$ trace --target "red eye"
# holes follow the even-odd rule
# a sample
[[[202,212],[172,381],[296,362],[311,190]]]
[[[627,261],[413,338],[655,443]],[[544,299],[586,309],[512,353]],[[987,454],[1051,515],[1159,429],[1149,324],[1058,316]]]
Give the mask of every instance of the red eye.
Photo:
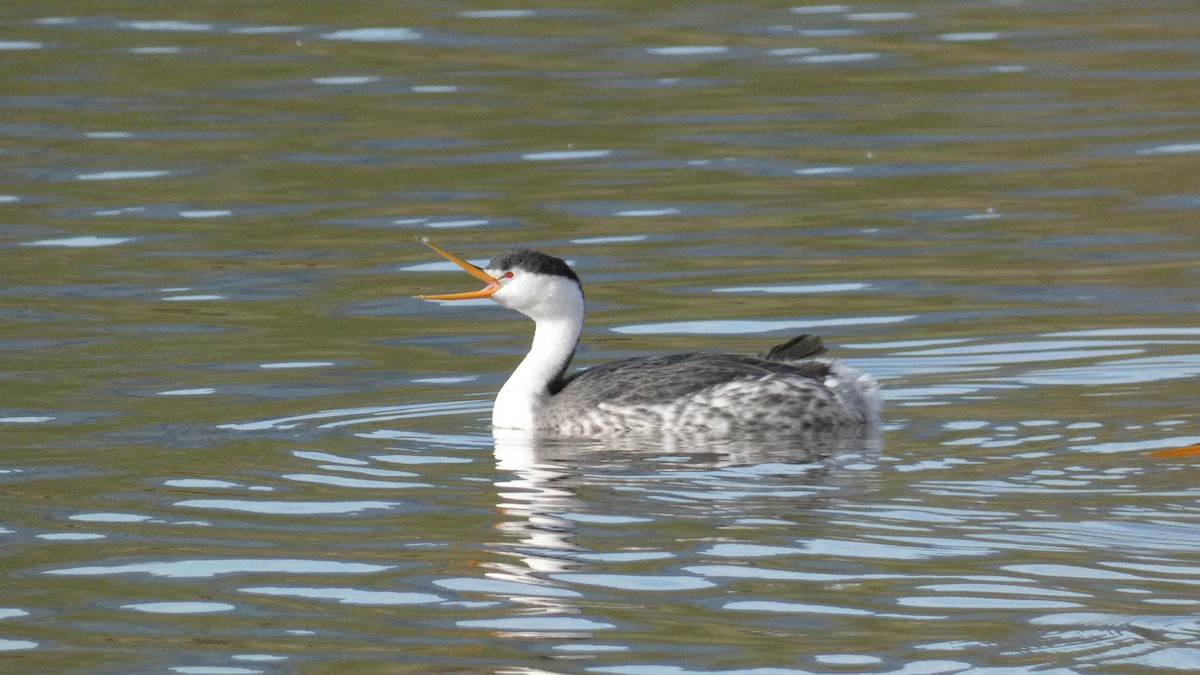
[[[507,272],[503,275],[503,278],[508,279],[510,279],[514,277],[514,273],[511,271]]]

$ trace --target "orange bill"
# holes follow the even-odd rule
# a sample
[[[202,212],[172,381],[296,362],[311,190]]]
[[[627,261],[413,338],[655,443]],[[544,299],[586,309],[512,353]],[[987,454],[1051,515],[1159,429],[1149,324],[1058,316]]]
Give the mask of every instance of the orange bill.
[[[414,297],[427,300],[461,300],[487,298],[503,287],[499,281],[477,266],[465,260],[420,237],[421,242],[452,262],[458,265],[474,277],[488,284],[485,287],[476,291],[435,295],[419,295]]]
[[[1181,448],[1152,452],[1148,455],[1152,457],[1162,457],[1166,458],[1192,456],[1200,456],[1200,445],[1194,445]]]

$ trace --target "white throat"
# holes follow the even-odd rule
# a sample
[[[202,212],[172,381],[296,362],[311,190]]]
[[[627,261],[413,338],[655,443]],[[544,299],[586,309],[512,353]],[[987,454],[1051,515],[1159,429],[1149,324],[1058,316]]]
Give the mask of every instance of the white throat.
[[[536,307],[513,307],[535,320],[535,331],[530,351],[510,376],[498,394],[493,407],[492,423],[494,427],[512,429],[534,429],[539,427],[538,413],[549,403],[551,396],[549,387],[566,368],[574,352],[582,331],[584,312],[583,299],[576,284],[564,279],[562,292],[549,292]],[[495,298],[504,305],[504,298]]]

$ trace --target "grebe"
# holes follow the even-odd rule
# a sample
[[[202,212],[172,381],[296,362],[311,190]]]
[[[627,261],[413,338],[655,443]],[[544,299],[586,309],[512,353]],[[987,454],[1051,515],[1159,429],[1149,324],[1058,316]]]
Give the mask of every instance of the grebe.
[[[528,316],[536,323],[531,349],[500,390],[494,403],[492,421],[495,428],[551,432],[560,435],[592,435],[605,433],[695,430],[709,432],[810,430],[868,425],[877,421],[880,404],[877,381],[833,359],[811,358],[824,351],[818,338],[803,335],[758,357],[716,353],[689,353],[629,358],[601,364],[571,375],[565,374],[580,339],[585,311],[580,279],[564,260],[520,247],[497,256],[482,269],[423,239],[423,243],[487,284],[482,290],[460,293],[415,296],[421,299],[447,301],[486,298]]]

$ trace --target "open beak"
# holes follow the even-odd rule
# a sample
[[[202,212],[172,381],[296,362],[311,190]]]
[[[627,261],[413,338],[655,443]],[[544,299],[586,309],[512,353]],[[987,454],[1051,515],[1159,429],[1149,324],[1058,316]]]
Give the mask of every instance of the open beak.
[[[483,288],[476,291],[436,295],[417,295],[415,298],[429,300],[460,300],[488,298],[503,287],[501,283],[482,269],[463,259],[420,237],[420,241],[444,257],[458,265],[471,275],[488,284]]]

